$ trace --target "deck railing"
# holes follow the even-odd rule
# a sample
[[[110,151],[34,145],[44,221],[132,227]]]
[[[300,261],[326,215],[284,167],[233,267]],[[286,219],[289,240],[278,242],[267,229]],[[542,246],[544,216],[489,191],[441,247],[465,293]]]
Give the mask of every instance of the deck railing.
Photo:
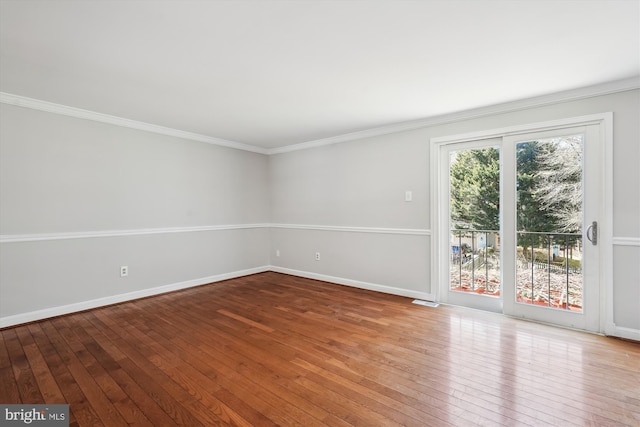
[[[583,282],[582,277],[582,234],[576,233],[518,232],[517,281],[517,288],[516,297],[518,302],[546,306],[553,308],[575,311],[582,311]]]
[[[500,283],[499,230],[484,230],[452,229],[451,234],[450,273],[451,289],[466,292],[471,292],[493,296],[500,296]]]
[[[574,311],[582,311],[582,235],[577,233],[560,233],[526,232],[517,232],[516,281],[516,298],[518,302]],[[500,296],[500,251],[499,230],[451,229],[450,271],[450,288],[455,291],[468,292],[493,296]]]

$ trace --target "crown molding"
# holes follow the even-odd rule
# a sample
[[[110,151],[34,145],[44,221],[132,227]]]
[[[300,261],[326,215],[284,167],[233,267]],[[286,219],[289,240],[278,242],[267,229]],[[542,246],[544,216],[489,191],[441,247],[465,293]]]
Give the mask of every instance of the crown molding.
[[[268,155],[279,154],[308,149],[417,129],[500,114],[528,109],[558,103],[578,100],[632,90],[640,89],[640,76],[601,84],[578,88],[550,94],[447,114],[384,126],[270,149],[157,125],[105,114],[8,93],[0,92],[0,103],[6,104],[115,125],[230,148]]]
[[[301,143],[267,150],[267,154],[272,155],[320,147],[345,142],[423,128],[431,126],[447,124],[467,120],[528,109],[564,102],[573,101],[638,89],[640,88],[640,76],[601,84],[578,88],[555,93],[483,107],[410,121],[390,125]]]
[[[255,146],[209,136],[138,121],[110,115],[50,102],[8,93],[0,92],[0,103],[21,107],[88,120],[164,135],[230,148],[262,154],[267,154],[267,150],[263,148]]]

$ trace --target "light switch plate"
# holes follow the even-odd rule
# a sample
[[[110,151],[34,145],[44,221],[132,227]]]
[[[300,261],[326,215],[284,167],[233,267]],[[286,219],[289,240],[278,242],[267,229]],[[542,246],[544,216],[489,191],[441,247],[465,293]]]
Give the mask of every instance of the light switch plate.
[[[411,202],[412,200],[412,191],[407,190],[406,192],[405,190],[405,201],[407,202]]]

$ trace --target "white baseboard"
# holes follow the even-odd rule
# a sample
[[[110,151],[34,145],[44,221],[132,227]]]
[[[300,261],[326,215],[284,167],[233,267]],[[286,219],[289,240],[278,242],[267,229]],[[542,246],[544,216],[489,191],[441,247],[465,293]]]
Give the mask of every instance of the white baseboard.
[[[188,288],[258,273],[265,272],[270,270],[270,266],[263,266],[254,268],[211,276],[137,291],[100,298],[71,304],[4,317],[0,317],[0,328],[8,327],[40,320],[48,318],[96,308],[175,291]]]
[[[254,268],[221,274],[122,294],[110,296],[82,302],[4,317],[0,317],[0,329],[72,313],[157,295],[207,284],[254,274],[270,271],[301,277],[329,282],[352,287],[434,302],[435,298],[433,294],[361,281],[275,266],[262,266]],[[610,324],[606,329],[605,334],[631,340],[640,341],[640,330]]]
[[[631,328],[623,327],[613,324],[608,326],[605,330],[605,335],[609,336],[613,336],[617,337],[636,341],[640,341],[640,330]]]
[[[211,283],[263,272],[271,271],[359,288],[385,293],[430,301],[434,301],[434,296],[431,294],[366,282],[308,272],[274,266],[262,266],[255,268],[216,275],[127,293],[121,294],[50,308],[10,316],[0,317],[0,328],[4,328],[54,317],[138,299]]]
[[[415,291],[378,284],[360,281],[327,275],[275,266],[271,266],[270,270],[275,272],[334,283],[342,285],[380,292],[390,294],[430,301],[434,301],[434,296],[435,295],[423,292]]]

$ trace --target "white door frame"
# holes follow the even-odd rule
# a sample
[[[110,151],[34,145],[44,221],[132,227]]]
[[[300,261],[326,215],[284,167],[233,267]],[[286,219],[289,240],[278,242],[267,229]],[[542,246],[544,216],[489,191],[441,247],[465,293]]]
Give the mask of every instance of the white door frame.
[[[535,123],[518,125],[495,129],[433,138],[430,139],[430,179],[431,247],[431,288],[438,302],[446,299],[443,290],[449,279],[449,270],[443,268],[443,256],[448,259],[449,253],[442,253],[443,239],[449,239],[448,233],[443,232],[448,213],[448,195],[443,194],[448,187],[443,181],[440,158],[441,147],[445,145],[494,138],[504,138],[510,136],[588,125],[599,125],[603,164],[602,170],[601,189],[604,202],[599,217],[599,243],[601,247],[599,260],[600,268],[599,279],[600,285],[599,332],[609,333],[616,331],[613,316],[613,277],[612,264],[613,248],[612,244],[613,234],[612,224],[613,210],[613,158],[612,154],[613,138],[613,112],[604,113]]]

